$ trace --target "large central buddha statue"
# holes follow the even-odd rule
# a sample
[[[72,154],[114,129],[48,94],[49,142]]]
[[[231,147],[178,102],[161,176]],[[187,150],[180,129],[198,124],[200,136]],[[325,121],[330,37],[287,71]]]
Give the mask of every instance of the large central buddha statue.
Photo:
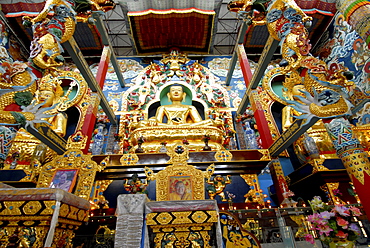
[[[186,96],[186,92],[184,90],[182,85],[178,84],[171,85],[167,94],[168,99],[171,104],[167,105],[162,105],[157,109],[155,117],[150,118],[148,121],[142,121],[138,123],[138,127],[149,126],[168,126],[172,125],[179,126],[222,126],[222,120],[202,120],[202,119],[198,111],[195,107],[191,105],[186,105],[182,103],[185,101]]]
[[[136,146],[138,138],[142,137],[146,140],[144,145],[148,150],[153,151],[158,150],[161,143],[165,142],[169,144],[173,144],[177,142],[181,142],[185,139],[189,142],[189,146],[193,148],[192,150],[200,150],[204,145],[202,139],[204,135],[210,135],[210,144],[216,143],[221,144],[223,137],[223,132],[220,128],[223,124],[223,120],[218,117],[214,119],[209,119],[203,120],[196,107],[192,105],[184,104],[187,95],[184,89],[185,86],[178,84],[173,84],[163,89],[169,89],[167,94],[161,94],[167,97],[170,104],[162,105],[157,109],[155,116],[150,118],[147,120],[143,120],[136,123],[131,123],[131,126],[134,130],[131,135],[131,142]],[[167,101],[161,100],[162,103]]]

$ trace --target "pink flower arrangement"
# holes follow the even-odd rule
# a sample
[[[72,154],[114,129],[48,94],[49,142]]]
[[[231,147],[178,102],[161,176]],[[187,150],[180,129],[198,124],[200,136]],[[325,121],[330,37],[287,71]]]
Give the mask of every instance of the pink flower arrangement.
[[[354,241],[358,238],[360,234],[360,230],[357,224],[352,222],[354,217],[362,215],[361,211],[356,207],[352,206],[348,207],[341,204],[337,204],[333,206],[329,206],[322,202],[321,198],[316,195],[310,203],[313,213],[312,215],[309,215],[307,220],[312,224],[313,230],[318,232],[321,241],[327,244],[331,242],[333,238],[346,239],[350,241]],[[314,237],[310,234],[306,234],[305,237],[308,242],[314,244]]]

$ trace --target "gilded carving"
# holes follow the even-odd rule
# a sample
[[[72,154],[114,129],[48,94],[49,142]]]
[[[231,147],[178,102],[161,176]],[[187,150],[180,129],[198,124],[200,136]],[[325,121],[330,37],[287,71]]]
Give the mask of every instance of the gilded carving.
[[[189,219],[188,219],[190,214],[192,213],[190,212],[172,212],[172,214],[173,214],[175,218],[173,222],[171,223],[174,224],[180,224],[189,223]]]
[[[42,209],[42,206],[40,202],[38,201],[29,201],[31,202],[27,202],[23,207],[23,210],[24,214],[29,215],[34,215]]]
[[[329,197],[329,202],[331,205],[338,204],[346,204],[346,202],[345,202],[338,197],[334,192],[336,190],[338,190],[339,186],[339,182],[333,182],[331,183],[327,183],[323,185],[320,187]]]
[[[169,163],[173,164],[168,166],[163,170],[156,174],[149,167],[145,167],[144,171],[149,181],[156,180],[156,197],[158,201],[170,200],[171,196],[169,190],[172,185],[170,183],[171,178],[174,179],[186,179],[186,182],[190,184],[191,188],[188,186],[186,194],[191,195],[193,200],[199,200],[204,199],[205,195],[204,186],[204,179],[207,178],[207,179],[213,174],[214,170],[214,164],[210,165],[205,172],[200,171],[193,166],[187,164],[189,150],[185,146],[185,148],[179,145],[174,147],[170,148],[167,153],[170,157]]]
[[[62,217],[67,217],[67,216],[70,212],[70,210],[69,205],[65,204],[61,204],[60,208],[59,212],[60,210],[59,215]]]
[[[122,96],[122,100],[119,135],[124,136],[123,147],[131,146],[135,149],[142,136],[146,140],[141,145],[145,152],[158,152],[163,141],[171,145],[182,141],[185,137],[188,142],[188,148],[192,151],[201,151],[205,145],[201,138],[205,135],[210,135],[209,146],[214,150],[224,150],[223,146],[226,146],[233,132],[233,125],[230,104],[230,100],[227,90],[215,80],[213,74],[205,67],[195,60],[193,64],[185,55],[171,50],[171,54],[164,54],[160,64],[152,63],[141,71],[134,83]],[[173,93],[174,89],[182,92],[178,94]]]
[[[227,150],[223,150],[221,151],[217,151],[214,156],[217,161],[222,162],[231,161],[233,156],[231,152]]]
[[[78,220],[77,215],[79,209],[73,206],[70,206],[70,211],[68,215],[67,214],[67,218],[72,219]]]
[[[322,171],[326,171],[330,170],[323,165],[323,164],[325,161],[325,159],[314,159],[310,161],[309,160],[309,164],[311,164],[313,168],[313,169],[312,173],[316,173]]]
[[[208,217],[206,213],[203,211],[198,211],[194,212],[191,216],[192,220],[196,222],[197,223],[204,223]]]
[[[209,185],[207,187],[207,191],[210,198],[210,199],[214,199],[216,195],[220,196],[222,202],[223,201],[227,201],[226,197],[224,192],[223,192],[226,186],[227,185],[232,183],[231,177],[232,176],[228,175],[225,177],[224,177],[220,175],[217,175],[213,177],[211,176],[207,181],[207,182]]]
[[[138,160],[139,160],[138,156],[134,153],[126,153],[128,154],[123,154],[120,159],[120,164],[123,166],[128,166],[137,164]]]
[[[99,204],[104,206],[102,207],[105,208],[109,208],[108,203],[103,193],[113,181],[114,180],[96,180],[94,183],[95,194],[94,195],[91,200],[92,204],[94,204],[94,207],[98,207]],[[109,161],[109,155],[107,158],[108,158]]]
[[[241,174],[240,176],[242,177],[249,186],[250,188],[247,194],[244,195],[245,198],[245,202],[255,202],[259,204],[264,204],[264,199],[260,191],[260,187],[257,174]]]
[[[173,217],[171,216],[172,215],[166,212],[163,212],[159,214],[156,218],[156,219],[161,225],[165,225],[170,223],[172,221]]]
[[[56,202],[54,201],[43,201],[43,203],[45,206],[45,207],[40,214],[41,215],[52,215],[54,211],[54,209]]]
[[[5,215],[9,216],[22,215],[22,213],[20,209],[21,205],[22,205],[26,202],[24,201],[6,201],[4,202],[3,203],[5,208],[4,210],[0,212],[0,215]]]
[[[271,159],[271,157],[268,149],[258,149],[258,152],[262,154],[262,158],[261,156],[260,161],[270,161]]]
[[[50,184],[53,177],[56,171],[60,169],[78,169],[79,177],[74,194],[84,199],[89,200],[95,177],[96,172],[102,170],[104,165],[99,165],[91,159],[91,155],[84,155],[80,149],[70,149],[62,155],[57,156],[50,162],[44,165],[39,176],[37,187],[42,187],[47,188]]]
[[[299,227],[296,233],[295,232],[295,237],[298,238],[302,238],[307,234],[309,230],[308,229],[308,222],[306,220],[304,215],[289,215],[289,216]]]

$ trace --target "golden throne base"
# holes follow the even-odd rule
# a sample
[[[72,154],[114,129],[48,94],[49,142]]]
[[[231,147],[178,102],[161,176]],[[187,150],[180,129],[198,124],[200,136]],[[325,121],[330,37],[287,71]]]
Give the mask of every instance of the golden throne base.
[[[142,148],[147,152],[158,152],[162,145],[160,144],[163,142],[167,142],[167,146],[170,146],[178,144],[182,144],[183,139],[186,138],[189,143],[188,148],[191,151],[202,151],[205,144],[202,140],[204,135],[210,135],[209,146],[214,150],[219,150],[219,147],[222,145],[224,132],[217,127],[207,126],[185,126],[187,127],[172,125],[167,125],[165,126],[159,126],[138,128],[133,131],[130,135],[130,141],[134,147],[138,145],[138,141],[140,137],[144,137],[145,141],[142,145]]]

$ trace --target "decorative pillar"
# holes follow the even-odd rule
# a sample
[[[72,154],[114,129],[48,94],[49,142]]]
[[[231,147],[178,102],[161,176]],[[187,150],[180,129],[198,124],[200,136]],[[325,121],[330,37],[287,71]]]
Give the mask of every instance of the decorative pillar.
[[[237,52],[240,65],[245,82],[246,88],[248,89],[250,83],[252,78],[252,73],[248,59],[243,44],[238,44],[237,47]]]
[[[85,118],[83,127],[82,128],[84,134],[88,136],[88,138],[86,146],[83,152],[86,154],[89,148],[91,139],[92,138],[92,134],[94,130],[97,116],[98,108],[101,99],[97,93],[92,93],[91,96],[87,113]],[[101,89],[103,88],[110,59],[111,55],[111,52],[109,46],[104,46],[96,77],[96,79]]]
[[[324,121],[330,137],[331,138],[335,148],[338,156],[342,161],[348,173],[353,184],[360,199],[364,209],[367,215],[370,216],[370,197],[368,197],[368,192],[370,185],[370,164],[367,153],[364,150],[360,143],[353,135],[350,122],[344,118],[338,118]]]
[[[256,121],[256,123],[258,127],[258,131],[260,132],[260,136],[262,144],[262,148],[265,149],[269,148],[273,143],[273,139],[270,131],[269,124],[265,116],[265,110],[264,110],[259,96],[259,92],[256,90],[252,90],[250,96],[250,102],[252,109],[254,113],[254,117]]]
[[[282,203],[284,199],[283,193],[289,191],[288,189],[288,185],[286,181],[282,167],[278,158],[274,158],[276,159],[272,159],[270,166],[270,170],[272,179],[275,187],[277,197],[280,205],[281,201]]]
[[[89,99],[88,104],[89,104],[84,121],[82,128],[82,133],[87,136],[88,136],[87,143],[83,151],[84,154],[87,154],[94,129],[98,111],[98,107],[101,99],[100,98],[98,94],[92,92]]]

